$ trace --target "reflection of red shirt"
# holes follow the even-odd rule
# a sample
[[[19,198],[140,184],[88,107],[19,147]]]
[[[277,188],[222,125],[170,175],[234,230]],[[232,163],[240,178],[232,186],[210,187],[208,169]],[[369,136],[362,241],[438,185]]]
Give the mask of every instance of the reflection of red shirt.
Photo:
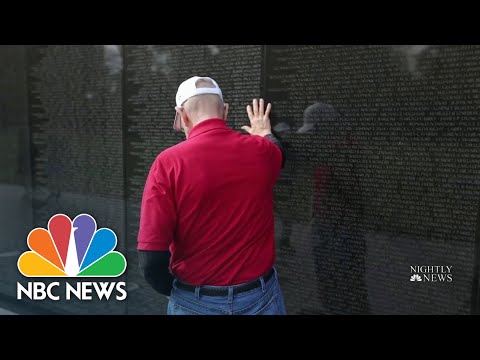
[[[250,281],[262,275],[274,265],[273,189],[281,171],[282,153],[273,142],[258,136],[245,136],[228,128],[222,119],[209,119],[192,128],[187,140],[162,152],[153,163],[147,179],[142,201],[138,250],[171,251],[171,270],[180,280],[195,285],[233,285]]]
[[[333,191],[332,184],[332,179],[333,175],[332,171],[332,167],[328,165],[320,165],[315,169],[314,176],[313,207],[313,211],[314,215],[320,215],[329,210],[326,208],[327,204],[326,203],[329,193],[329,192]],[[352,148],[355,144],[349,130],[344,139],[337,146],[338,149],[341,150]]]

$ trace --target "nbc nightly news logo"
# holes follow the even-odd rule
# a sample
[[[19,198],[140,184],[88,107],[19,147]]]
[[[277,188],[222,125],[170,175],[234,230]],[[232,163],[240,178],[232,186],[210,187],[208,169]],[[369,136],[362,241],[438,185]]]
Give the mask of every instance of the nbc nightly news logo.
[[[56,214],[48,221],[48,230],[43,228],[35,228],[28,234],[27,243],[31,251],[24,252],[19,258],[17,264],[19,272],[28,277],[67,277],[71,278],[86,277],[117,277],[123,274],[126,268],[126,258],[119,252],[113,251],[117,244],[117,236],[111,229],[105,228],[98,229],[95,219],[87,214],[80,214],[72,220],[64,214]],[[100,300],[104,298],[108,301],[115,289],[116,294],[115,298],[120,301],[126,299],[127,295],[125,282],[100,282],[82,281],[72,285],[66,282],[64,292],[59,291],[60,283],[57,281],[46,284],[40,281],[28,282],[25,286],[17,281],[17,300],[25,296],[32,300],[43,300],[47,298],[56,301],[61,299],[59,294],[64,293],[67,301],[74,297],[81,300],[91,300],[93,292]]]
[[[410,266],[411,273],[410,280],[412,282],[423,282],[453,282],[452,269],[453,266],[427,265],[415,266]]]

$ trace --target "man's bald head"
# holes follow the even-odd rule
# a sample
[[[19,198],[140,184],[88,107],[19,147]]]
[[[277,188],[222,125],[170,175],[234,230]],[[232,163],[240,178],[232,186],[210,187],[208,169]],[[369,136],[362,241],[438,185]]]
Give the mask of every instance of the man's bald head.
[[[220,96],[213,94],[201,94],[189,98],[183,105],[188,115],[194,124],[198,123],[200,121],[211,118],[224,118],[224,103]],[[208,80],[204,79],[199,79],[195,84],[197,88],[215,88],[214,84]]]
[[[187,136],[192,128],[204,120],[216,118],[223,119],[226,121],[228,113],[228,104],[223,103],[223,96],[217,84],[210,78],[196,78],[194,85],[196,90],[192,95],[191,80],[195,79],[195,77],[188,80],[181,85],[180,88],[189,81],[191,83],[184,86],[190,86],[190,89],[183,93],[183,96],[188,97],[186,101],[182,103],[182,92],[181,91],[177,92],[177,104],[181,103],[182,104],[176,106],[177,113],[180,117],[181,127]],[[209,88],[214,88],[216,91],[205,91]]]

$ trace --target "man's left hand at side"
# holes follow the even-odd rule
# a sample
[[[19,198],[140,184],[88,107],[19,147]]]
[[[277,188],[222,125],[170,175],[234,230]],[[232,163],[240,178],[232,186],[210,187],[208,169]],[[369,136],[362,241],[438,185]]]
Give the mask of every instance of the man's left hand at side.
[[[150,251],[138,250],[139,258],[139,267],[145,279],[152,287],[155,291],[168,297],[170,295],[174,278],[169,270],[170,258],[171,255],[169,251]]]

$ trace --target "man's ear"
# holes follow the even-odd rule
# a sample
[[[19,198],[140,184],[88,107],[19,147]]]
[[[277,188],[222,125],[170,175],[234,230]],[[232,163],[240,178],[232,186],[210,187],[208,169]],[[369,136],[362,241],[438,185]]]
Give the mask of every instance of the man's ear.
[[[230,104],[226,103],[224,105],[224,115],[223,119],[226,121],[227,119],[229,107],[229,105]]]
[[[182,129],[185,133],[185,128],[186,130],[189,126],[190,122],[187,116],[182,116],[181,118],[182,128]]]

